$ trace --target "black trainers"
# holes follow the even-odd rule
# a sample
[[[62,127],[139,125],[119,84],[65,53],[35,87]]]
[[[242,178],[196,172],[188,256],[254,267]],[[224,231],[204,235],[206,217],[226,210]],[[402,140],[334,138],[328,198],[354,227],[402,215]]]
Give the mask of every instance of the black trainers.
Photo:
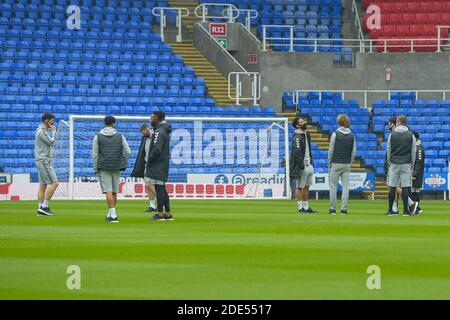
[[[144,212],[148,213],[152,212],[156,212],[156,209],[155,209],[151,207],[149,207],[149,208],[144,211]]]
[[[418,202],[414,202],[410,207],[409,205],[409,215],[416,215],[417,213],[417,209],[419,204]]]
[[[335,215],[336,214],[336,210],[332,209],[329,209],[329,214],[331,215]]]
[[[346,210],[341,210],[340,213],[342,215],[348,215],[348,211]]]
[[[308,209],[304,210],[304,213],[307,214],[315,214],[318,212],[314,210],[310,207]]]
[[[402,216],[412,216],[412,214],[409,214],[411,213],[404,211],[406,212],[403,212]]]
[[[303,208],[302,208],[298,210],[298,213],[303,214],[305,213],[305,209]]]
[[[157,221],[163,221],[165,220],[164,216],[163,216],[159,214],[157,214],[153,215],[150,219],[150,220]]]
[[[421,214],[423,212],[421,208],[420,207],[419,205],[417,209],[417,214]]]
[[[165,220],[172,221],[174,220],[173,216],[171,214],[169,215],[165,215],[164,218]]]
[[[54,214],[50,209],[49,207],[45,208],[41,206],[38,210],[37,213],[38,215],[43,216],[53,216]]]
[[[110,217],[106,217],[105,222],[108,223],[118,223],[119,221],[118,217],[114,218]]]
[[[393,211],[391,210],[387,212],[387,215],[390,216],[398,216],[399,214],[399,212],[397,211]]]

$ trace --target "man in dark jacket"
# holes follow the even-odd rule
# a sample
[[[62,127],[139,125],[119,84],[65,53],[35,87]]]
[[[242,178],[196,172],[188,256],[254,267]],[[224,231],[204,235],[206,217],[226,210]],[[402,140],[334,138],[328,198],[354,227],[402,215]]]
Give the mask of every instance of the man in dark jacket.
[[[144,181],[149,200],[149,208],[143,212],[156,212],[156,194],[154,185],[149,182],[149,178],[146,178],[145,175],[147,159],[150,151],[151,138],[153,134],[153,129],[150,128],[148,124],[141,124],[140,131],[143,135],[134,167],[130,176],[140,178],[144,178]]]
[[[420,207],[420,193],[422,188],[423,182],[424,173],[425,153],[423,144],[421,142],[419,133],[413,130],[413,134],[416,139],[416,143],[417,147],[416,152],[416,157],[413,169],[412,180],[412,200],[419,203],[419,205],[417,209],[417,213],[422,213],[422,209]]]
[[[165,113],[161,111],[155,111],[151,117],[151,123],[154,129],[154,133],[151,139],[146,167],[145,177],[149,179],[147,181],[155,186],[157,201],[157,213],[152,218],[152,220],[173,220],[173,217],[170,211],[170,203],[168,194],[165,185],[168,179],[169,164],[170,158],[170,134],[172,130],[170,125],[165,120]]]
[[[314,172],[312,155],[311,140],[310,134],[307,131],[307,124],[304,119],[296,117],[293,121],[292,124],[295,129],[292,140],[290,160],[290,177],[296,181],[296,196],[299,213],[311,214],[318,213],[309,206],[309,187],[311,186]]]

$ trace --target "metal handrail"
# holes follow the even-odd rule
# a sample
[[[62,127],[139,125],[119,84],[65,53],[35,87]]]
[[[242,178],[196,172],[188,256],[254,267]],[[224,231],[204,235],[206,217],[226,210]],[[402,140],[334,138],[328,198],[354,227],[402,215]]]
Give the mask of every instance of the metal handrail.
[[[285,47],[289,47],[291,52],[294,52],[294,47],[303,46],[313,47],[316,53],[318,47],[341,47],[344,45],[334,45],[329,43],[340,41],[350,43],[345,45],[345,47],[352,48],[360,48],[360,52],[367,52],[372,53],[374,47],[380,47],[378,43],[382,43],[383,52],[388,52],[388,44],[390,48],[404,48],[407,42],[410,48],[409,52],[414,52],[414,48],[427,48],[436,46],[440,50],[443,46],[440,41],[450,40],[450,38],[442,38],[438,37],[432,38],[414,38],[392,39],[383,38],[373,39],[351,39],[307,38],[298,38],[294,37],[294,32],[295,26],[291,25],[262,25],[263,33],[263,51],[267,51],[268,40],[289,40],[289,44],[280,43],[275,45]],[[290,37],[267,37],[267,28],[284,29],[290,29]],[[417,41],[425,41],[432,42],[429,44],[417,44]],[[306,43],[300,44],[294,42],[302,41]],[[401,42],[401,44],[389,44],[389,43]],[[350,44],[352,43],[356,43],[356,45]],[[446,45],[443,47],[447,47],[450,45]],[[365,51],[367,47],[369,51]]]
[[[446,25],[448,26],[436,26],[437,32],[437,37],[438,41],[437,48],[437,52],[441,52],[441,42],[440,44],[441,38],[441,29],[446,28],[450,28],[450,26]],[[445,41],[445,38],[444,39]]]
[[[249,33],[252,38],[259,44],[262,42],[256,37],[256,35],[251,32],[251,30],[246,28],[242,23],[238,23],[239,26]]]
[[[251,19],[257,18],[259,15],[258,11],[253,9],[241,9],[237,8],[238,14],[237,18],[242,14],[240,13],[245,13],[245,27],[249,30],[251,30]],[[227,11],[230,9],[225,9],[221,11],[224,16],[224,11],[227,10]],[[235,9],[231,9],[232,11]]]
[[[361,22],[360,20],[358,7],[355,0],[352,0],[352,12],[354,13],[355,19],[355,23],[358,29],[358,35],[359,39],[364,40],[364,35],[362,29]],[[360,52],[363,52],[364,50],[363,46],[362,49],[360,46]],[[361,42],[360,45],[364,45],[364,42]]]
[[[203,25],[199,22],[195,23],[199,26],[202,31],[206,33],[209,38],[213,40],[216,45],[230,58],[231,58],[234,63],[244,72],[248,75],[248,71],[231,55],[226,49],[225,50],[215,37],[213,37]]]
[[[229,22],[233,23],[235,19],[239,16],[239,11],[236,16],[233,15],[233,11],[239,10],[237,7],[232,4],[228,3],[203,3],[201,4],[195,8],[194,13],[198,18],[202,18],[202,22],[206,22],[208,18],[209,19],[214,19],[218,18],[219,19],[228,18]],[[227,7],[226,10],[228,10],[229,14],[228,16],[209,16],[208,13],[208,7]],[[202,11],[201,15],[199,15],[198,10],[201,9]]]
[[[190,12],[188,8],[180,7],[154,7],[152,10],[152,14],[155,16],[159,16],[161,17],[160,22],[160,33],[161,39],[164,43],[164,28],[166,25],[166,16],[163,11],[177,11],[176,22],[176,27],[178,28],[177,41],[178,42],[182,42],[182,17],[186,17],[189,16]]]
[[[228,95],[229,99],[236,100],[236,105],[240,105],[240,100],[253,100],[253,105],[258,106],[258,101],[261,97],[261,80],[260,76],[261,76],[259,72],[230,72],[228,75]],[[246,75],[250,77],[252,81],[252,97],[247,97],[241,98],[242,91],[242,83],[240,80],[240,75]],[[236,97],[231,97],[231,77],[236,74]]]
[[[355,15],[355,21],[356,25],[358,28],[358,34],[360,39],[364,39],[364,35],[362,29],[361,22],[360,20],[358,7],[355,0],[352,0],[352,11]]]

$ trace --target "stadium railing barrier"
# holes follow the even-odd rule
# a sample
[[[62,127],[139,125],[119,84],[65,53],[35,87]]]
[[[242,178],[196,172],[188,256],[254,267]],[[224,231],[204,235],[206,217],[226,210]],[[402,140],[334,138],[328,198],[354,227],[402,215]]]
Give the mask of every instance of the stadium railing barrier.
[[[253,9],[238,9],[240,8],[237,9],[238,13],[238,19],[243,13],[245,17],[245,24],[242,25],[245,27],[250,33],[251,31],[251,20],[257,18],[259,15],[258,11]],[[225,9],[221,11],[224,16],[226,15],[226,9]],[[235,9],[231,9],[232,12]],[[233,22],[235,22],[234,19]]]
[[[446,25],[447,26],[438,26],[436,27],[437,31],[437,48],[436,52],[440,52],[442,51],[441,48],[442,47],[441,42],[441,30],[445,28],[446,29],[450,29],[450,26]]]
[[[162,41],[164,42],[165,38],[164,34],[164,30],[167,24],[167,20],[166,19],[168,14],[172,12],[176,11],[176,26],[178,29],[178,33],[176,37],[176,42],[182,42],[182,17],[186,17],[189,16],[190,12],[188,8],[178,7],[155,7],[152,9],[152,13],[155,17],[160,16],[160,36]]]
[[[262,33],[263,37],[262,44],[263,51],[267,51],[270,45],[275,45],[281,47],[285,47],[289,48],[289,52],[294,52],[296,47],[308,47],[313,49],[313,52],[319,52],[321,48],[342,48],[344,42],[346,48],[358,49],[360,53],[375,53],[376,51],[386,53],[391,49],[397,50],[404,52],[416,52],[416,49],[426,49],[431,52],[440,52],[442,48],[450,48],[448,42],[450,38],[433,37],[413,38],[402,38],[354,39],[311,38],[295,37],[295,25],[262,25]],[[289,29],[289,36],[283,36],[278,37],[268,36],[268,29],[280,30]],[[438,31],[446,26],[437,26]],[[271,41],[279,41],[275,44],[272,44]]]
[[[361,23],[359,15],[358,5],[357,5],[355,0],[352,0],[352,9],[353,17],[355,25],[358,30],[358,37],[360,40],[364,40],[364,35],[362,29]],[[360,48],[360,52],[361,50],[363,48]],[[362,43],[363,42],[359,43],[362,44]]]
[[[235,100],[235,105],[240,105],[240,100],[253,100],[253,106],[259,106],[259,101],[261,97],[261,77],[259,72],[230,72],[228,75],[228,97],[233,100]],[[242,82],[241,77],[248,77],[251,84],[251,97],[242,97]],[[231,86],[233,82],[233,76],[234,78],[234,82],[236,89],[236,96],[231,96]]]
[[[216,19],[222,19],[227,18],[229,23],[234,23],[237,18],[238,18],[240,13],[238,8],[234,5],[230,3],[203,3],[195,8],[194,13],[197,17],[202,19],[201,22],[207,22],[207,20]],[[218,9],[221,14],[210,14],[209,11],[217,12]]]

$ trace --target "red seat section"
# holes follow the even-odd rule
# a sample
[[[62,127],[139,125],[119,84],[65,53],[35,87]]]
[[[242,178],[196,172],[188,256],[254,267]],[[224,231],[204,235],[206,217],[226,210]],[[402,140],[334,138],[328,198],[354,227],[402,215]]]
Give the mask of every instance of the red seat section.
[[[380,7],[381,13],[381,28],[369,30],[367,24],[370,14],[366,13],[363,20],[364,23],[363,28],[365,32],[369,32],[370,39],[378,39],[375,45],[378,51],[404,52],[413,50],[422,52],[427,51],[436,51],[438,32],[437,26],[441,26],[440,38],[448,38],[448,30],[447,26],[450,26],[450,0],[436,0],[432,1],[412,0],[362,0],[362,7],[366,8],[371,5],[376,5]],[[441,44],[445,45],[448,44],[448,40],[441,40]],[[384,39],[391,39],[385,45]],[[421,39],[413,41],[413,45],[411,45],[411,39]]]

